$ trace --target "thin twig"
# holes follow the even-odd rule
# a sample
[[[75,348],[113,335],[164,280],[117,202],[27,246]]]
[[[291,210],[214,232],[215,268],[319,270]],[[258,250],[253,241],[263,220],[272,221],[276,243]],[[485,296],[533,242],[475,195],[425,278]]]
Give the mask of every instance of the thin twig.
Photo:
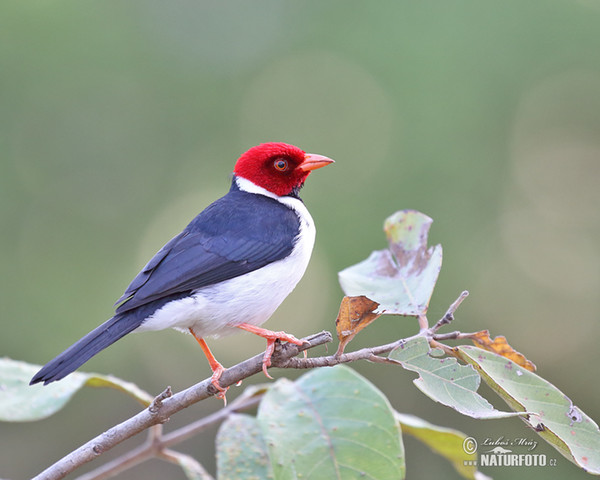
[[[262,394],[258,394],[248,398],[244,397],[239,397],[228,406],[215,412],[192,423],[167,434],[162,437],[162,444],[166,447],[172,446],[182,442],[194,436],[200,432],[213,425],[220,422],[233,413],[240,411],[251,409],[259,404],[262,398]]]
[[[455,332],[450,332],[442,334],[434,334],[432,338],[439,341],[442,340],[451,340],[470,339],[475,336],[477,332],[465,333],[458,331],[453,331]]]
[[[114,460],[110,461],[96,469],[89,472],[78,477],[76,480],[104,480],[115,476],[122,472],[127,470],[154,457],[156,453],[150,444],[147,442],[142,445],[130,451]]]
[[[453,315],[462,302],[468,295],[468,291],[463,291],[455,301],[450,306],[448,310],[442,318],[433,326],[427,329],[421,331],[417,334],[410,337],[404,338],[381,346],[364,348],[353,352],[313,358],[302,358],[288,357],[282,361],[274,356],[272,365],[282,368],[307,369],[322,367],[329,367],[344,363],[348,363],[360,360],[379,361],[372,358],[388,352],[400,347],[405,343],[419,337],[424,337],[430,342],[437,338],[436,332],[443,326],[449,323],[454,319]]]
[[[466,298],[469,294],[469,292],[465,290],[459,296],[450,306],[444,316],[430,329],[432,334],[438,331],[441,327],[450,323],[454,320],[454,314],[457,309],[460,305]]]
[[[416,338],[427,335],[428,331],[425,331],[413,336],[395,341],[387,344],[375,347],[368,347],[348,353],[344,353],[340,355],[334,355],[311,358],[288,358],[284,360],[277,359],[273,362],[273,366],[281,368],[308,369],[322,367],[330,367],[340,364],[354,362],[360,360],[371,360],[373,356],[377,356],[391,351],[402,346],[405,343]]]

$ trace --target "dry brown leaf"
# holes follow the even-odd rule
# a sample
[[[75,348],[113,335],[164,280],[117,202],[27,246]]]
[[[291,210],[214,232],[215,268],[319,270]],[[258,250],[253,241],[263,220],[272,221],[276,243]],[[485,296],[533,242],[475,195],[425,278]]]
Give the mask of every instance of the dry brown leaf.
[[[345,296],[342,300],[336,322],[336,330],[339,341],[338,349],[335,355],[342,355],[346,345],[353,339],[356,334],[380,316],[384,312],[376,313],[373,312],[379,307],[378,303],[371,300],[365,296],[359,296],[351,297]]]
[[[482,331],[477,332],[469,336],[475,345],[488,351],[495,353],[511,360],[515,363],[532,372],[536,370],[535,364],[529,360],[522,354],[513,349],[508,343],[504,336],[497,336],[492,340],[487,329]]]

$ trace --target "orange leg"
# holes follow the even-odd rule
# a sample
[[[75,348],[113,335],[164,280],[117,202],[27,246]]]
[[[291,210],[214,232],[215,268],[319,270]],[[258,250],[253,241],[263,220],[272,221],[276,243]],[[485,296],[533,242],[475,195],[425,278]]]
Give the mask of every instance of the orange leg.
[[[246,323],[242,323],[236,327],[264,338],[267,340],[267,347],[263,359],[263,367],[262,367],[264,374],[269,378],[273,379],[268,373],[267,369],[271,364],[271,359],[275,346],[275,341],[278,340],[284,341],[298,345],[303,345],[303,341],[298,339],[292,335],[286,333],[282,331],[276,332],[265,329]]]
[[[192,328],[189,328],[190,333],[191,333],[199,344],[208,360],[210,366],[213,373],[211,378],[211,382],[213,386],[220,392],[215,396],[226,401],[225,397],[228,387],[224,388],[219,384],[219,380],[221,376],[225,369],[216,359],[210,350],[207,344],[204,339],[196,335]]]

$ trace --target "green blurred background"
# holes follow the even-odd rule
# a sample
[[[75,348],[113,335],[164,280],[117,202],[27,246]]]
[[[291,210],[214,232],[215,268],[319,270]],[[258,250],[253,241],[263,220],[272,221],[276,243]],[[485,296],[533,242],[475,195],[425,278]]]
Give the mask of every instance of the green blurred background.
[[[537,364],[540,375],[553,382],[596,421],[600,420],[600,384],[597,380],[600,270],[600,1],[413,1],[379,2],[317,1],[75,1],[4,1],[0,6],[0,303],[1,320],[0,354],[41,365],[110,316],[111,306],[147,259],[206,205],[226,191],[235,159],[247,148],[263,141],[286,141],[336,159],[336,165],[312,175],[302,195],[318,226],[317,243],[309,270],[300,286],[266,326],[302,335],[333,327],[342,294],[335,274],[385,245],[381,222],[391,213],[404,208],[418,209],[434,219],[430,241],[444,244],[444,264],[430,308],[430,321],[438,319],[463,288],[471,292],[451,328],[469,331],[489,328],[493,335],[501,334]],[[53,418],[30,424],[0,424],[0,477],[26,479],[95,435],[136,412],[138,405],[114,391],[86,390]],[[170,384],[177,391],[209,375],[208,364],[192,338],[171,331],[128,336],[88,363],[84,370],[116,374],[155,394]],[[353,366],[387,394],[395,408],[468,433],[478,439],[501,437],[539,439],[518,419],[482,422],[466,418],[424,397],[411,383],[414,374],[386,366],[363,363]],[[449,465],[409,438],[406,442],[408,478],[458,478]],[[483,469],[494,478],[585,478],[585,474],[544,443],[535,450],[559,461],[556,469]],[[352,347],[373,345],[416,332],[415,320],[384,316],[353,341]],[[245,333],[210,343],[221,362],[228,366],[265,349],[263,341]],[[214,470],[214,428],[180,447]],[[124,474],[121,478],[184,478],[176,467],[153,460]],[[171,419],[167,430],[223,407],[219,400],[209,400]],[[142,441],[137,438],[91,465],[89,469]],[[274,370],[274,377],[296,377],[296,372]]]

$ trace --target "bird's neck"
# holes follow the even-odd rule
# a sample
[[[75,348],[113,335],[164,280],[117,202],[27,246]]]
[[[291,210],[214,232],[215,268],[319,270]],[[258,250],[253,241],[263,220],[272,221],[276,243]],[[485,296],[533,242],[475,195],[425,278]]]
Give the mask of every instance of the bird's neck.
[[[281,196],[275,194],[264,188],[257,185],[251,181],[242,177],[234,175],[232,181],[232,183],[230,191],[241,191],[249,193],[258,194],[266,196],[275,199],[279,201],[284,198],[289,197],[295,198],[301,201],[299,195],[299,191],[301,187],[294,189],[289,195]]]

